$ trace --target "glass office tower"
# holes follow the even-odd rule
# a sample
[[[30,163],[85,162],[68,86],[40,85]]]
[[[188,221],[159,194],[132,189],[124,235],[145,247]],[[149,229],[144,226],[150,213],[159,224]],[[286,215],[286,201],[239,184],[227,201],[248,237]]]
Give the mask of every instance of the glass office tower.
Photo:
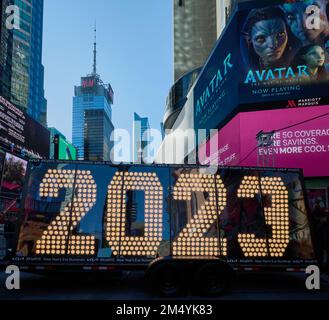
[[[13,4],[19,7],[20,17],[20,29],[13,29],[13,46],[12,65],[11,102],[22,109],[26,112],[28,107],[29,92],[30,70],[31,43],[32,41],[32,1],[26,2],[14,0]]]
[[[148,145],[150,141],[149,134],[148,130],[150,129],[149,119],[146,117],[141,117],[136,113],[134,113],[133,132],[133,162],[136,163],[143,163],[144,157],[142,156],[147,154],[147,145]]]
[[[73,99],[73,131],[72,136],[73,144],[78,148],[78,160],[103,161],[107,161],[111,160],[110,155],[113,145],[110,138],[114,128],[112,121],[112,117],[113,91],[110,85],[105,85],[97,74],[91,74],[90,76],[82,77],[80,86],[75,87],[75,95]]]
[[[43,0],[10,0],[10,4],[16,5],[19,9],[19,16],[20,20],[19,29],[13,29],[11,72],[11,90],[10,101],[17,106],[29,114],[32,118],[46,126],[47,103],[44,94],[44,68],[42,64],[42,41],[43,19]]]
[[[44,67],[42,64],[42,48],[43,26],[43,9],[44,5],[43,0],[32,0],[32,21],[31,46],[30,69],[29,96],[28,105],[28,114],[33,118],[38,121],[42,124],[46,126],[47,122],[47,100],[45,99],[44,84]]]
[[[73,99],[73,122],[72,143],[76,146],[78,151],[77,156],[78,160],[101,161],[108,161],[113,160],[111,153],[113,150],[113,141],[111,141],[111,136],[114,129],[112,121],[112,108],[114,92],[110,84],[104,84],[96,70],[96,60],[97,56],[96,45],[96,28],[95,26],[94,56],[92,73],[86,76],[81,78],[81,85],[75,87],[75,95]]]
[[[10,100],[11,94],[11,84],[12,62],[12,38],[13,34],[12,30],[6,28],[6,18],[7,16],[5,12],[8,5],[10,5],[10,0],[0,0],[0,95],[4,97],[5,99]]]

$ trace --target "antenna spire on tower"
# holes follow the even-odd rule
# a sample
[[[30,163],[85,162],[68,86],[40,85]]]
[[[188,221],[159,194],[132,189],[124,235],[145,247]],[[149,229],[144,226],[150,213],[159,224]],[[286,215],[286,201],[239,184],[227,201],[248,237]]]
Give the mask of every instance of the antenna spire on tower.
[[[94,76],[97,72],[97,52],[96,48],[97,44],[97,37],[96,39],[97,33],[96,22],[95,20],[94,33],[94,55],[93,72]]]

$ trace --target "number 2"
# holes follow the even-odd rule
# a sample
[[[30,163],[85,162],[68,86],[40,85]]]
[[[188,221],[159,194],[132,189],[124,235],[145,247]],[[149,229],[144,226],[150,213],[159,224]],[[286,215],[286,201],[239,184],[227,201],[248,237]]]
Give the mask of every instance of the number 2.
[[[56,198],[59,196],[59,190],[64,188],[73,190],[74,181],[77,190],[73,196],[73,203],[70,201],[55,219],[51,223],[36,244],[36,253],[44,255],[65,255],[67,243],[68,245],[67,254],[72,255],[95,255],[95,236],[70,235],[80,221],[96,202],[96,196],[97,188],[90,171],[78,170],[55,170],[50,169],[45,175],[40,186],[40,196]]]
[[[191,200],[191,196],[192,192],[208,192],[208,198],[197,213],[192,218],[173,243],[173,256],[218,256],[221,251],[222,255],[226,257],[227,251],[226,249],[227,245],[226,239],[221,239],[221,250],[219,247],[218,231],[216,227],[216,236],[208,237],[203,236],[210,229],[217,220],[219,215],[224,209],[226,205],[226,191],[220,177],[216,176],[217,181],[215,184],[214,176],[203,174],[181,174],[175,186],[173,196],[175,200]],[[216,195],[216,183],[217,183],[218,195]]]

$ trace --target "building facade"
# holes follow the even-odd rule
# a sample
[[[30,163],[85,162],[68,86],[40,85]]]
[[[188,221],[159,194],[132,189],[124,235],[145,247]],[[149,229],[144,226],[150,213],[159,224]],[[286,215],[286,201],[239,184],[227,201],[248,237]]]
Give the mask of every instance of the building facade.
[[[1,0],[0,3],[0,95],[4,97],[5,99],[10,100],[11,92],[11,84],[12,62],[12,51],[13,37],[12,39],[13,34],[12,30],[8,29],[6,26],[6,17],[7,19],[6,9],[10,4],[10,0]]]
[[[37,0],[32,0],[32,7],[31,42],[31,49],[30,66],[29,77],[30,75],[29,88],[28,114],[33,118],[45,126],[46,126],[47,122],[47,100],[45,99],[44,84],[44,67],[42,63],[42,50],[43,28],[43,11],[44,5],[43,1]]]
[[[42,44],[43,22],[43,0],[28,0],[24,1],[18,0],[3,0],[1,3],[2,10],[1,33],[1,89],[2,95],[37,121],[46,126],[47,121],[46,117],[47,113],[47,102],[44,96],[44,68],[42,64]],[[15,11],[6,14],[5,10],[9,5],[13,5],[17,7],[19,11],[15,15],[15,28],[9,29],[5,28],[6,18]]]
[[[77,147],[79,160],[92,160],[107,161],[111,160],[110,155],[113,146],[111,140],[111,135],[114,129],[112,118],[113,91],[110,85],[105,85],[97,74],[81,78],[81,85],[75,88],[75,95],[73,99],[73,127],[72,138],[73,144]]]
[[[77,160],[102,161],[113,161],[113,142],[111,138],[114,128],[112,121],[112,108],[114,93],[110,84],[104,84],[97,72],[96,30],[95,27],[93,70],[91,74],[81,78],[81,85],[75,87],[75,95],[73,99],[73,110],[72,141],[77,149]]]
[[[203,65],[217,39],[217,21],[216,0],[209,0],[205,1],[195,0],[174,0],[173,3],[174,39],[174,81],[176,81],[186,73],[194,69]]]
[[[229,20],[238,3],[252,1],[250,0],[173,0],[173,18],[174,40],[174,82],[178,80],[184,75],[197,68],[202,67]]]
[[[50,154],[49,159],[62,160],[76,160],[77,151],[75,147],[71,142],[67,140],[66,136],[57,129],[53,127],[49,127],[50,135]]]
[[[32,32],[32,1],[26,2],[13,0],[13,4],[18,6],[20,20],[19,29],[13,29],[13,45],[12,66],[11,89],[11,102],[26,112],[28,108],[30,76],[30,67]]]
[[[149,139],[149,134],[148,130],[150,129],[149,119],[146,117],[142,117],[140,116],[136,113],[134,113],[133,132],[133,162],[136,163],[143,163],[145,160],[146,155],[148,155],[148,152],[147,147],[150,142]]]

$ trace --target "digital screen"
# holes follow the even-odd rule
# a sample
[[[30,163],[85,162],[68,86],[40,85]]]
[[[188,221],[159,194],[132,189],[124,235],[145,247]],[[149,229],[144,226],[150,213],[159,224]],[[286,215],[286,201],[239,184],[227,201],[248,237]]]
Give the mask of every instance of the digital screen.
[[[43,262],[52,263],[85,263],[89,264],[128,263],[146,263],[154,258],[168,256],[198,258],[206,256],[219,256],[230,261],[246,264],[253,262],[278,265],[314,261],[314,254],[300,173],[296,170],[282,170],[220,169],[215,173],[208,173],[203,168],[191,167],[95,164],[41,162],[30,164],[27,182],[27,192],[23,204],[23,217],[20,230],[15,261],[25,263]]]
[[[77,151],[75,147],[60,136],[58,136],[58,145],[55,146],[55,148],[58,148],[58,160],[76,160],[77,156]]]
[[[13,155],[9,153],[6,153],[5,159],[3,167],[1,185],[1,192],[7,194],[19,196],[22,190],[24,182],[25,174],[26,176],[27,161]]]
[[[283,1],[279,4],[274,6],[257,6],[251,10],[241,10],[240,17],[241,24],[239,25],[240,35],[240,47],[242,62],[242,74],[240,92],[243,103],[252,103],[256,100],[282,100],[293,99],[297,97],[302,98],[321,96],[327,95],[328,75],[326,50],[328,38],[327,30],[323,26],[328,24],[327,7],[327,0],[310,0],[306,1]],[[270,45],[273,39],[274,46]]]
[[[205,164],[210,160],[220,165],[229,166],[256,166],[263,163],[262,160],[269,161],[269,165],[277,167],[294,168],[302,168],[303,172],[306,177],[327,177],[329,174],[329,106],[319,106],[315,107],[295,108],[287,110],[272,110],[240,113],[207,142],[199,148],[199,155],[201,155],[200,163]],[[256,136],[262,130],[265,132],[275,131],[273,142],[273,146],[257,148],[257,141]],[[208,155],[211,145],[218,145],[217,149],[211,150],[209,159],[205,158],[205,149],[208,149]]]
[[[287,108],[326,104],[328,100],[329,61],[328,56],[329,41],[327,27],[328,23],[327,0],[289,1],[281,0],[275,5],[269,1],[250,1],[238,4],[236,11],[217,43],[212,54],[201,72],[194,89],[194,110],[195,128],[200,129],[214,129],[220,127],[226,123],[238,112],[280,108]]]
[[[0,97],[0,144],[5,146],[18,152],[24,152],[28,155],[33,155],[39,158],[49,158],[50,142],[50,132],[40,124],[1,96]]]

